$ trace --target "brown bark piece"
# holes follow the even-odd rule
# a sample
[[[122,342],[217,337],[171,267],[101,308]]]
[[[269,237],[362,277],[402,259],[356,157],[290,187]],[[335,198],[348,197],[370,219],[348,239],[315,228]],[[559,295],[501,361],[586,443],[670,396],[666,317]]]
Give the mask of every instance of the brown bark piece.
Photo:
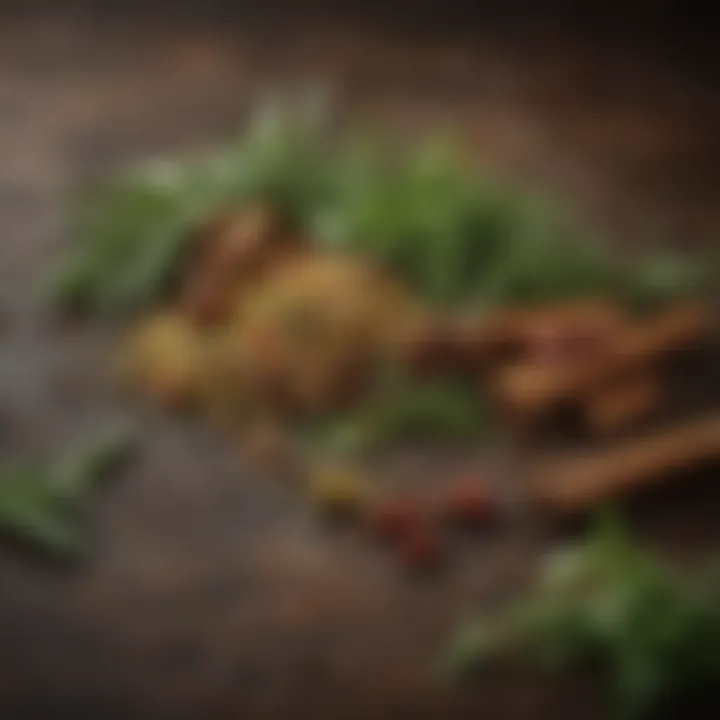
[[[623,431],[657,411],[663,403],[665,392],[662,381],[654,373],[640,377],[632,376],[592,394],[583,406],[583,415],[586,428],[593,435],[604,436]]]
[[[602,299],[588,299],[575,302],[529,309],[525,308],[503,308],[479,315],[462,318],[455,329],[456,342],[464,351],[465,355],[481,366],[486,363],[521,356],[535,356],[554,340],[560,340],[564,346],[572,345],[571,352],[587,345],[603,344],[618,335],[627,324],[627,316],[615,303]]]
[[[660,430],[645,437],[622,441],[614,445],[588,453],[570,455],[542,463],[532,475],[530,490],[533,503],[552,514],[563,515],[581,514],[589,511],[596,505],[654,485],[669,474],[685,471],[720,460],[720,415],[715,415]]]
[[[197,252],[181,291],[180,306],[187,316],[200,325],[209,325],[222,322],[231,312],[241,288],[260,279],[273,267],[282,262],[299,243],[297,238],[287,233],[280,220],[274,212],[263,205],[253,205],[214,218],[200,231],[197,242]]]
[[[602,351],[576,362],[560,363],[529,361],[516,364],[500,372],[495,378],[494,393],[501,406],[508,410],[510,415],[520,420],[534,420],[565,403],[574,401],[621,376],[655,365],[668,356],[686,349],[701,340],[709,331],[709,319],[703,309],[695,306],[680,306],[628,329],[613,343]]]

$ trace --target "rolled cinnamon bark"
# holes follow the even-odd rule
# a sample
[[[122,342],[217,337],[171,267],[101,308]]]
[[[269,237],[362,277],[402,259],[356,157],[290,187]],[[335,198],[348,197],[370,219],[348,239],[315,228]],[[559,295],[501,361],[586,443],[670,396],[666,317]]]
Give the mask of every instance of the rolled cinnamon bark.
[[[645,367],[651,367],[668,356],[686,349],[701,340],[709,331],[709,320],[703,309],[695,306],[682,306],[669,311],[626,330],[616,340],[600,351],[574,362],[547,362],[525,361],[504,369],[496,376],[493,391],[500,405],[518,419],[533,420],[563,404],[581,398],[604,384]]]
[[[533,473],[530,483],[530,493],[533,504],[554,515],[570,515],[586,513],[598,504],[655,485],[667,476],[720,460],[720,415],[715,415],[657,431],[639,439],[625,440],[617,444],[588,453],[565,456],[542,463]]]
[[[453,329],[456,345],[463,350],[465,357],[480,366],[492,361],[527,355],[533,356],[540,354],[557,340],[575,345],[571,350],[582,344],[594,344],[616,336],[627,325],[627,316],[615,303],[602,299],[586,299],[569,303],[533,308],[502,308],[478,315],[461,318]]]
[[[582,409],[582,413],[586,429],[593,435],[604,436],[623,431],[657,411],[663,403],[665,393],[662,381],[655,373],[643,376],[631,376],[591,394],[586,401]]]

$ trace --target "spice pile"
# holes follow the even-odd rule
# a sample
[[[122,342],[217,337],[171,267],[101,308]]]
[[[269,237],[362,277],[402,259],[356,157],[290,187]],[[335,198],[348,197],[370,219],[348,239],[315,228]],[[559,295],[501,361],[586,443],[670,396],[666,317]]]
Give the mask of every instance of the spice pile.
[[[646,429],[671,403],[672,380],[666,367],[673,358],[709,340],[711,321],[700,297],[712,276],[712,263],[653,254],[624,265],[579,234],[545,204],[471,170],[436,142],[405,151],[350,134],[339,138],[313,113],[262,111],[238,142],[204,159],[158,165],[120,178],[83,212],[74,255],[52,283],[53,297],[65,307],[132,316],[122,356],[123,378],[140,393],[174,409],[193,409],[225,427],[256,457],[297,466],[311,489],[317,461],[333,457],[361,472],[363,457],[401,443],[480,445],[495,432],[516,433],[530,444],[564,419],[576,436],[603,441],[598,457],[555,457],[538,464],[527,487],[529,499],[546,510],[579,513],[657,477],[662,471],[716,458],[718,421],[712,418],[645,436]],[[623,439],[642,428],[640,439]]]
[[[532,458],[521,489],[529,505],[549,515],[579,515],[667,476],[720,459],[720,415],[677,419],[675,386],[688,381],[672,371],[673,360],[713,341],[713,317],[704,297],[713,286],[716,264],[706,257],[689,260],[656,253],[621,263],[539,201],[467,167],[444,146],[431,142],[409,151],[361,135],[337,136],[318,114],[274,109],[260,112],[237,142],[203,159],[161,164],[125,176],[101,191],[81,215],[74,253],[50,285],[53,299],[64,308],[125,317],[128,330],[121,354],[122,378],[138,393],[172,409],[196,412],[223,427],[259,463],[296,478],[309,500],[326,516],[350,518],[412,569],[432,569],[442,561],[447,527],[480,528],[500,515],[494,481],[481,472],[439,478],[429,492],[398,488],[368,461],[399,445],[480,446],[494,434],[513,435]],[[666,691],[718,680],[719,619],[711,601],[681,586],[618,533],[602,532],[545,569],[537,596],[495,620],[463,632],[451,655],[453,668],[466,669],[498,654],[549,655],[557,662],[600,660],[613,682],[619,710],[627,716],[643,716]],[[555,432],[576,440],[576,450],[554,451],[546,441]]]

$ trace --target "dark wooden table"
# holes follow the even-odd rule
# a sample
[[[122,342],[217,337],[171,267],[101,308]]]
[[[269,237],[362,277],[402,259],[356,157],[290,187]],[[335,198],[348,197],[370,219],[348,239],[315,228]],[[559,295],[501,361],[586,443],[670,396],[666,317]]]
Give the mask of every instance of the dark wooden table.
[[[441,579],[408,580],[356,536],[323,530],[289,493],[253,478],[229,443],[192,423],[154,417],[115,398],[107,369],[114,344],[98,327],[56,327],[38,300],[36,287],[63,247],[63,206],[72,188],[142,156],[194,150],[231,134],[257,96],[270,88],[293,90],[322,83],[335,87],[339,108],[350,117],[370,118],[402,133],[449,126],[461,129],[478,158],[505,176],[560,197],[620,247],[648,241],[696,246],[716,242],[720,228],[720,93],[703,76],[687,74],[657,52],[645,53],[629,44],[535,33],[419,34],[317,18],[282,23],[282,17],[222,19],[129,12],[108,15],[18,14],[0,21],[0,404],[0,453],[6,456],[52,453],[118,416],[136,417],[150,429],[141,457],[125,480],[98,501],[93,557],[77,572],[60,572],[8,546],[0,547],[0,718],[11,719],[211,718],[601,718],[595,693],[581,681],[544,683],[528,678],[487,677],[470,690],[446,690],[430,681],[431,661],[456,620],[513,592],[525,579],[539,546],[525,529],[511,525],[476,542]],[[674,489],[645,501],[637,513],[639,532],[673,556],[688,557],[720,546],[720,493],[710,485]]]

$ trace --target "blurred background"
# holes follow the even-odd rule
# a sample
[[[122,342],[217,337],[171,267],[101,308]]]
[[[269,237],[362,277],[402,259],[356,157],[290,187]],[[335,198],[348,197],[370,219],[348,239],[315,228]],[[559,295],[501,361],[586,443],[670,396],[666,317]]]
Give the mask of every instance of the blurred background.
[[[139,158],[194,150],[231,136],[256,100],[268,92],[330,87],[342,115],[382,125],[403,136],[434,128],[457,128],[476,157],[500,175],[556,196],[617,245],[649,242],[694,247],[715,245],[720,231],[720,108],[718,8],[712,4],[639,0],[611,3],[398,0],[392,3],[282,0],[247,2],[21,0],[0,3],[0,448],[5,453],[48,451],[88,431],[114,409],[100,359],[107,350],[97,330],[50,328],[34,289],[64,246],[65,207],[73,190]],[[450,718],[599,718],[582,677],[553,685],[519,678],[450,693],[427,681],[427,661],[456,619],[521,581],[537,549],[530,538],[494,538],[445,583],[420,587],[393,577],[346,540],[325,541],[283,493],[248,482],[221,442],[192,428],[165,423],[139,469],[100,507],[96,559],[80,574],[55,573],[8,549],[0,549],[0,715],[3,719],[332,717]],[[651,506],[642,518],[644,530],[675,554],[690,553],[717,538],[713,503],[701,494],[678,502],[672,515]]]

